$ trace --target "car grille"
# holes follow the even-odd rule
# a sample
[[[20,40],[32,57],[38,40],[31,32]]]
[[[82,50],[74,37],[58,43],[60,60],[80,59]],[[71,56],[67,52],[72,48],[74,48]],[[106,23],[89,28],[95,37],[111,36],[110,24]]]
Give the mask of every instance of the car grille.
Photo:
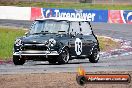
[[[24,51],[31,50],[40,50],[40,51],[44,50],[48,50],[48,47],[44,45],[38,44],[26,44],[20,48]]]

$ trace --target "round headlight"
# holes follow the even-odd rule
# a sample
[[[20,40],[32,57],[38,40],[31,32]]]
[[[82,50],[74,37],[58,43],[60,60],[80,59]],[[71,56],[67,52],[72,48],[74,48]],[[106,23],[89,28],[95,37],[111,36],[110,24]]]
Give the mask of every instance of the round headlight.
[[[56,40],[52,39],[49,39],[49,42],[50,46],[54,46],[56,44]]]
[[[23,45],[22,44],[22,40],[20,39],[16,39],[15,44],[17,46]]]

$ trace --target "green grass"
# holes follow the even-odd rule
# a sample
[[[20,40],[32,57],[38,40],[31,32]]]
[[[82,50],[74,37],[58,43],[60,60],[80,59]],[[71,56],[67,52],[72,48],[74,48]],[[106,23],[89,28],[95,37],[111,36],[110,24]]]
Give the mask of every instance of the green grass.
[[[118,48],[121,46],[120,43],[116,42],[109,38],[105,38],[101,36],[97,36],[97,38],[98,38],[101,51],[108,51],[113,49]]]
[[[12,57],[13,47],[14,42],[17,36],[18,37],[23,36],[26,31],[24,30],[22,30],[18,29],[20,30],[13,28],[0,27],[0,60],[8,60]],[[106,37],[106,39],[102,37],[98,36],[98,38],[100,45],[101,51],[106,51],[114,48],[119,46],[119,44],[118,43],[111,40],[112,39],[107,39]]]
[[[16,37],[24,35],[25,31],[23,30],[19,30],[11,28],[0,27],[0,59],[2,59],[6,60],[10,58],[11,56],[12,58],[13,46],[14,42],[16,38]]]
[[[24,7],[22,6],[26,7],[24,6],[29,7],[27,6],[33,7],[37,7],[52,8],[65,8],[80,9],[106,9],[111,10],[109,9],[114,10],[114,9],[117,10],[132,10],[132,5],[125,4],[123,5],[117,4],[119,5],[115,4],[117,5],[112,4],[114,5],[110,4],[95,4],[81,3],[51,3],[39,2],[33,3],[35,2],[6,2],[2,3],[1,1],[0,6],[20,6]]]

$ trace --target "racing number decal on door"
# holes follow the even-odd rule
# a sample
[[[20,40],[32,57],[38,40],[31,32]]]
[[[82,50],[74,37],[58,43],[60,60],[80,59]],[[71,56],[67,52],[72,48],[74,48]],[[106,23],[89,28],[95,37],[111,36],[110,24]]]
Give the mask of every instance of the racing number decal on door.
[[[80,55],[82,52],[82,41],[78,38],[76,38],[75,43],[75,50],[77,55]]]

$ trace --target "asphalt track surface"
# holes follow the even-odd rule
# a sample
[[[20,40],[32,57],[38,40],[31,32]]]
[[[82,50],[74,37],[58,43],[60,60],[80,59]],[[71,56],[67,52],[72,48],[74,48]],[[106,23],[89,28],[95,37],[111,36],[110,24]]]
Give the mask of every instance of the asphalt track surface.
[[[8,63],[1,64],[0,67],[0,74],[10,74],[27,73],[41,73],[58,72],[77,72],[77,68],[80,66],[84,67],[84,69],[88,72],[106,71],[132,71],[132,55],[128,54],[124,55],[118,55],[115,57],[101,57],[98,63],[91,63],[87,60],[89,59],[83,60],[71,60],[68,64],[60,65],[51,65],[47,62],[35,61],[37,62],[31,61],[26,62],[23,66],[16,66],[12,63],[6,64]],[[93,30],[95,34],[100,35],[106,36],[114,38],[121,39],[129,41],[132,41],[132,32],[131,34],[132,29],[132,25],[130,24],[117,24],[99,23],[91,23],[93,27]],[[5,20],[0,20],[0,26],[20,27],[29,28],[31,24],[31,22],[27,21],[23,21]]]

